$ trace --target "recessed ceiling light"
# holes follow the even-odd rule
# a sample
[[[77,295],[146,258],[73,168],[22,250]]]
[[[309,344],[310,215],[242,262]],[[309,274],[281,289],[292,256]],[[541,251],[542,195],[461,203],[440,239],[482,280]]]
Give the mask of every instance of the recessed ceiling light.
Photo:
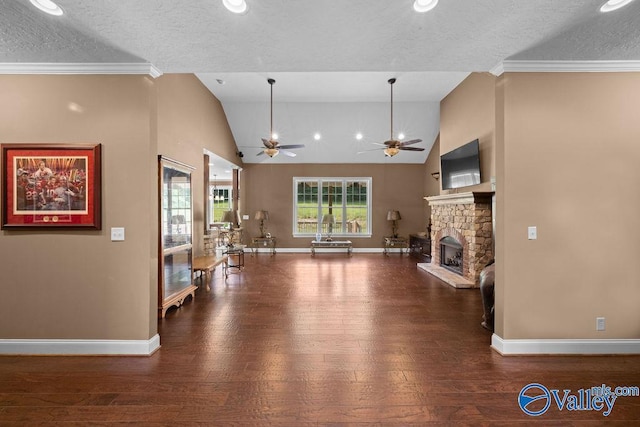
[[[318,141],[319,139],[320,141],[321,137],[320,133],[315,133],[313,137],[314,137],[314,140]]]
[[[57,4],[50,0],[30,0],[31,4],[33,5],[42,11],[50,15],[59,16],[63,15],[63,11]]]
[[[398,135],[398,139],[401,140],[405,138],[405,134],[403,133],[399,133]]]
[[[427,12],[435,8],[438,3],[438,0],[415,0],[413,7],[416,12],[418,12],[422,13]]]
[[[605,12],[610,12],[618,9],[623,7],[628,4],[634,0],[608,0],[600,9],[600,11],[604,13]]]
[[[358,140],[362,140],[363,138],[363,134],[359,132],[359,133],[356,134],[356,139]]]
[[[272,133],[271,137],[273,140],[277,140],[278,138],[278,134],[274,132],[275,133]]]
[[[230,11],[237,14],[243,14],[247,12],[248,8],[247,4],[245,0],[221,0],[223,1],[223,5]]]

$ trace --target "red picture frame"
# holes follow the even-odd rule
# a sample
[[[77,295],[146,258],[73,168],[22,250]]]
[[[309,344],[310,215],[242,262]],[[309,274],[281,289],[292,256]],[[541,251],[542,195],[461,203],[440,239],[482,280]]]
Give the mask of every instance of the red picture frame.
[[[101,229],[101,144],[37,144],[2,144],[2,229],[44,229],[55,228],[78,229]]]

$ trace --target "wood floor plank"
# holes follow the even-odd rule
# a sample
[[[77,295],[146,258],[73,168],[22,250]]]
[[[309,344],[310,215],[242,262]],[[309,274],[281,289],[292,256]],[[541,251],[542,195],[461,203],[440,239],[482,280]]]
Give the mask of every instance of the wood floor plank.
[[[640,397],[620,397],[608,418],[595,411],[561,411],[555,408],[535,419],[523,413],[517,403],[520,390],[533,381],[553,388],[575,390],[600,385],[640,386],[640,356],[561,356],[503,357],[490,349],[491,334],[480,326],[482,310],[479,290],[457,290],[416,268],[415,262],[406,256],[386,257],[377,254],[331,255],[312,258],[307,254],[280,254],[245,258],[245,270],[226,279],[219,270],[213,274],[209,293],[201,285],[194,300],[168,312],[166,318],[158,322],[162,348],[150,357],[0,357],[0,426],[63,425],[70,426],[99,425],[292,426],[413,426],[445,425],[501,426],[528,425],[537,420],[549,425],[630,425],[640,422]]]

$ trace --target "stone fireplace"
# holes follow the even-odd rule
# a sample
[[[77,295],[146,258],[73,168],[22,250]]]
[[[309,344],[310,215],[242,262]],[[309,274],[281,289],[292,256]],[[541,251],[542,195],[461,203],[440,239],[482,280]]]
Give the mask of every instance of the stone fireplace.
[[[479,287],[479,274],[493,257],[493,249],[492,192],[470,192],[435,196],[426,198],[431,208],[431,224],[432,260],[430,264],[419,264],[419,267],[438,277],[453,286],[459,288]]]

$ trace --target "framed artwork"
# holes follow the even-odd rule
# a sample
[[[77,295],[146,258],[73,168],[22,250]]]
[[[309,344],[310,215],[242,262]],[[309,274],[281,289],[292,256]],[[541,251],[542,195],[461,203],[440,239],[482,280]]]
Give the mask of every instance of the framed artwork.
[[[101,144],[37,144],[2,144],[2,229],[33,229],[56,228],[79,229],[101,229]]]

